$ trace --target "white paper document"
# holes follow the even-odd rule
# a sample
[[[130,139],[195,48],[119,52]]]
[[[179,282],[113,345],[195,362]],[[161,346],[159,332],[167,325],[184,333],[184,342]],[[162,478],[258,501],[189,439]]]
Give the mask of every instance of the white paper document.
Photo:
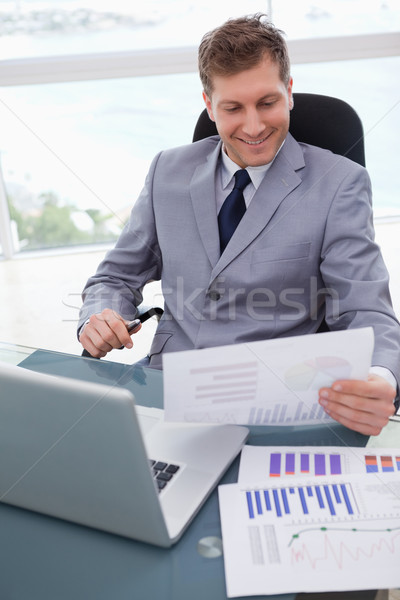
[[[255,446],[245,445],[241,453],[238,483],[245,484],[250,484],[256,481],[270,484],[282,478],[293,477],[328,476],[342,475],[351,473],[372,474],[396,473],[400,476],[400,448],[367,448],[336,446],[321,447],[309,446],[296,447],[290,446]]]
[[[364,475],[349,475],[334,477],[294,477],[248,486],[240,484],[223,485],[218,487],[222,530],[227,597],[304,592],[340,591],[362,589],[396,588],[400,586],[400,478],[397,473]]]
[[[318,389],[341,379],[366,379],[370,368],[374,341],[372,327],[350,330],[284,338],[180,352],[166,353],[163,358],[164,397],[165,419],[172,421],[211,422],[257,425],[295,425],[318,424],[332,421],[318,402]]]

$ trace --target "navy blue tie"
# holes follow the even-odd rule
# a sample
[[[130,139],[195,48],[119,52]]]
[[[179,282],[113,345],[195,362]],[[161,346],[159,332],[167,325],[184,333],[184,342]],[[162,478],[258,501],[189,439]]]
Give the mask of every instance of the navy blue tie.
[[[251,180],[248,172],[244,169],[236,171],[235,176],[235,184],[232,192],[228,195],[223,204],[218,215],[218,222],[219,230],[221,255],[224,250],[246,210],[246,207],[243,194],[243,190]]]

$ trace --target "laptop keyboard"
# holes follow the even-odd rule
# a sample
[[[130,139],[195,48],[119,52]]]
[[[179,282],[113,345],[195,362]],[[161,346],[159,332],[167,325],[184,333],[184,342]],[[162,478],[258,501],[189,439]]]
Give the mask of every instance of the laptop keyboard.
[[[158,491],[161,492],[173,478],[178,471],[180,467],[178,465],[160,461],[150,459],[149,461],[152,469],[153,476],[157,485]]]

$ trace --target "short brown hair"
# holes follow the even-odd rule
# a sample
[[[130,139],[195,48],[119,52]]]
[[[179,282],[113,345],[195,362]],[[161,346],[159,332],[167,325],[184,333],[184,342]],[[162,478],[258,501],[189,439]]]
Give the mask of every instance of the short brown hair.
[[[283,38],[283,32],[279,30],[269,21],[267,16],[261,13],[228,20],[222,25],[204,35],[199,46],[198,59],[199,74],[205,92],[209,97],[213,91],[212,78],[216,75],[227,76],[236,74],[240,72],[257,66],[266,54],[279,65],[280,79],[288,86],[290,78],[290,64],[286,42]]]

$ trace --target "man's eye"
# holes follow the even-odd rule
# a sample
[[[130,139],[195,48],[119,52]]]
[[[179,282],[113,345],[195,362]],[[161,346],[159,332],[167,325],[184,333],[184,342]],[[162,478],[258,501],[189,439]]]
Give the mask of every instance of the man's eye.
[[[236,111],[239,110],[239,107],[231,107],[229,108],[224,109],[227,110],[225,111],[231,113]]]

